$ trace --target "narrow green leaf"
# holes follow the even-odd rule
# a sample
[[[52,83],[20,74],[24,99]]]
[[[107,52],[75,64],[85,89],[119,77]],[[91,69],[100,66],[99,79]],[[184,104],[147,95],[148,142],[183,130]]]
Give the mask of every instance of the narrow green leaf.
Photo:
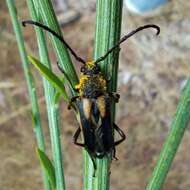
[[[34,84],[34,82],[29,71],[29,64],[28,62],[26,50],[24,42],[23,34],[21,28],[20,23],[17,16],[17,9],[15,4],[16,2],[12,0],[6,0],[9,11],[10,16],[15,34],[15,35],[17,42],[18,48],[22,63],[24,73],[27,85],[29,96],[32,108],[32,115],[34,123],[34,130],[37,143],[38,147],[44,151],[45,151],[45,141],[42,127],[40,115],[38,102],[37,98],[36,91]],[[44,173],[46,172],[42,171],[43,178],[44,180],[44,184],[45,190],[50,190],[48,181],[47,177]]]
[[[62,42],[54,36],[52,35],[50,35],[51,40],[54,47],[55,53],[56,51],[57,58],[60,64],[63,68],[68,76],[71,80],[72,84],[72,86],[69,85],[70,88],[73,96],[77,94],[76,93],[72,88],[74,86],[77,84],[78,84],[78,78],[75,70],[71,60],[67,49]],[[43,23],[44,23],[53,30],[57,33],[61,35],[61,33],[62,33],[57,20],[56,15],[53,8],[52,1],[50,0],[34,0],[38,3],[39,7],[39,10],[42,16]]]
[[[68,102],[69,102],[69,98],[66,92],[63,82],[48,68],[44,65],[38,60],[35,58],[31,56],[28,56],[28,57],[31,62],[40,72],[57,90],[58,91],[63,95],[65,101]]]
[[[54,104],[58,104],[59,101],[61,97],[61,93],[57,91],[54,96],[54,101],[53,99]]]
[[[62,149],[61,147],[59,127],[60,127],[59,106],[54,102],[54,98],[56,91],[58,92],[52,85],[44,76],[43,78],[44,92],[46,103],[48,118],[51,145],[52,149],[52,161],[54,165],[55,169],[56,181],[56,189],[59,190],[65,190],[65,179],[64,175],[63,156]],[[51,70],[51,64],[48,53],[48,49],[46,41],[44,32],[41,28],[37,27],[35,27],[36,34],[38,45],[40,61],[44,64]],[[43,22],[42,21],[41,13],[39,5],[39,0],[27,0],[28,6],[32,19],[39,22]],[[45,188],[45,190],[49,190],[49,188]]]
[[[56,190],[56,183],[55,170],[53,165],[51,161],[48,157],[43,151],[38,148],[37,147],[36,151],[40,161],[41,165],[44,169],[47,175],[50,182],[51,186],[53,190]]]
[[[175,116],[171,125],[170,130],[167,137],[162,149],[158,160],[151,177],[147,187],[146,190],[160,190],[162,187],[165,181],[170,168],[177,151],[183,137],[186,129],[187,129],[190,119],[190,80],[189,78],[184,89],[181,94],[180,102],[179,102]]]
[[[58,104],[58,103],[60,99],[62,94],[58,91],[56,91],[54,95],[54,102],[53,100],[54,104]],[[63,78],[59,77],[62,83],[65,84],[65,77],[61,77]]]

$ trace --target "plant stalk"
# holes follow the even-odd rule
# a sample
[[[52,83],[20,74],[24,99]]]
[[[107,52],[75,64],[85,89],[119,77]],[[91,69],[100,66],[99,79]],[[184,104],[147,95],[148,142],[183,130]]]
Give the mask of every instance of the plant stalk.
[[[30,72],[29,67],[26,50],[25,47],[24,40],[20,24],[18,20],[16,7],[14,1],[12,0],[6,0],[7,4],[11,18],[12,24],[13,24],[13,28],[15,33],[19,51],[21,57],[22,65],[27,84],[28,90],[29,95],[32,107],[32,114],[34,125],[34,130],[38,147],[45,152],[45,145],[43,132],[41,124],[41,121],[39,109],[37,98],[36,91],[31,73]],[[42,169],[43,173],[44,185],[46,190],[49,190],[49,183],[46,175],[44,171]]]
[[[61,149],[61,144],[59,128],[59,112],[58,105],[55,104],[53,100],[55,95],[55,90],[48,81],[44,78],[43,79],[44,90],[45,96],[47,109],[49,125],[50,133],[52,148],[53,157],[55,168],[57,190],[64,190],[65,188],[64,170],[62,162],[63,161]],[[35,27],[38,44],[39,49],[40,61],[44,64],[51,70],[51,66],[47,47],[45,38],[44,33],[40,28],[36,27]],[[41,20],[41,15],[39,9],[39,1],[33,0],[29,0],[27,1],[31,16],[33,20],[40,22]]]
[[[160,190],[162,187],[166,179],[169,170],[178,148],[180,144],[185,131],[188,126],[188,125],[190,118],[190,78],[187,82],[185,87],[182,93],[178,107],[173,121],[167,138],[166,139],[165,143],[163,146],[161,153],[151,177],[147,187],[146,190]]]
[[[94,60],[106,53],[108,49],[115,45],[119,41],[120,37],[121,26],[122,14],[122,4],[123,4],[122,0],[97,0],[97,7],[96,26],[95,43],[94,56]],[[112,161],[111,155],[102,159],[96,159],[97,169],[96,173],[96,177],[92,177],[93,175],[93,166],[88,154],[85,150],[84,153],[84,190],[109,190],[110,173],[111,159]],[[107,79],[112,78],[108,87],[108,91],[115,92],[117,88],[117,79],[118,65],[119,49],[118,51],[109,55],[109,57],[100,63],[102,66],[102,71],[104,75]],[[112,108],[111,119],[114,123],[115,110],[115,106],[113,103]]]
[[[72,79],[71,82],[72,82],[72,86],[76,86],[74,85],[78,84],[78,78],[75,70],[70,58],[68,51],[65,47],[63,43],[61,42],[55,37],[51,35],[50,34],[52,42],[52,43],[54,47],[58,60],[60,64],[63,68],[68,77],[68,78]],[[42,0],[38,1],[43,21],[46,25],[56,32],[61,35],[61,31],[53,8],[52,4],[50,0]],[[72,88],[71,85],[70,87],[72,94],[72,95],[76,95],[76,94]]]

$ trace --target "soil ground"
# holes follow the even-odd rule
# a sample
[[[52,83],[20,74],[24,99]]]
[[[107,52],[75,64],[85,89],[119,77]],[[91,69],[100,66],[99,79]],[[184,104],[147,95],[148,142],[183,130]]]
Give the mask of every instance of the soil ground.
[[[124,8],[123,13],[122,35],[141,25],[148,23],[153,23],[159,25],[161,29],[161,33],[159,37],[154,36],[154,32],[150,30],[142,32],[132,38],[121,47],[120,64],[118,86],[118,92],[121,96],[120,102],[117,107],[117,123],[127,135],[127,140],[117,148],[117,155],[120,161],[112,161],[111,189],[122,190],[140,190],[145,189],[148,179],[156,162],[163,143],[166,137],[179,100],[180,94],[190,73],[190,34],[190,3],[187,1],[171,1],[168,5],[161,9],[155,16],[143,17],[131,14]],[[34,137],[28,95],[16,42],[5,1],[0,1],[0,63],[1,67],[0,72],[0,184],[1,190],[16,190],[20,189],[31,190],[35,190],[42,189],[42,182],[39,164],[35,152],[35,139]],[[77,1],[71,0],[70,5],[83,14],[80,20],[63,28],[64,36],[70,44],[81,56],[91,58],[93,50],[95,19],[95,1],[89,0],[87,4],[85,0]],[[82,154],[81,149],[73,145],[72,138],[77,125],[73,114],[66,109],[66,104],[62,103],[60,109],[62,125],[61,129],[62,145],[64,152],[64,161],[66,180],[67,189],[77,190],[82,188]],[[173,163],[163,190],[190,190],[190,153],[189,149],[190,145],[190,133],[188,128]],[[49,137],[45,106],[43,95],[42,84],[39,74],[36,72],[36,84],[38,87],[38,94],[40,101],[40,107],[45,135],[49,143]],[[35,42],[35,37],[33,29],[29,26],[24,32],[28,52],[37,54],[37,46]],[[17,1],[19,19],[29,18],[26,6],[25,1],[21,0]],[[57,62],[55,56],[50,46],[52,64]],[[49,152],[51,151],[50,144],[46,144]],[[55,72],[58,72],[55,63],[54,65]]]

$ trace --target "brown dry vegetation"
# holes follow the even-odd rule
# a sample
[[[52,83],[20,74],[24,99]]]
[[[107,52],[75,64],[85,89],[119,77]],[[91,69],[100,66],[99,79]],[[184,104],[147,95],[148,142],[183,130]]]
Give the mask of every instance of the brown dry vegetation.
[[[190,3],[187,1],[182,2],[178,1],[173,1],[161,10],[158,15],[152,17],[144,18],[127,13],[124,8],[122,35],[123,34],[140,25],[147,23],[153,23],[161,26],[161,33],[159,37],[155,37],[153,31],[145,31],[130,39],[122,48],[120,59],[120,64],[118,92],[122,95],[117,111],[117,122],[127,135],[127,140],[117,148],[117,154],[119,161],[112,163],[111,189],[124,190],[140,190],[144,189],[156,161],[174,115],[181,91],[190,72],[190,35],[190,16],[189,12],[190,8]],[[18,190],[16,189],[35,190],[42,189],[42,183],[40,172],[39,164],[35,154],[35,142],[26,85],[24,79],[20,59],[7,8],[5,2],[1,0],[0,5],[0,76],[0,184],[1,190]],[[81,149],[73,145],[72,140],[72,136],[75,130],[77,124],[72,113],[66,109],[66,105],[62,102],[61,109],[62,126],[61,130],[62,142],[64,153],[64,161],[66,180],[67,189],[82,189],[82,158]],[[77,22],[63,29],[66,39],[77,51],[81,56],[90,58],[92,54],[93,48],[95,17],[94,5],[90,0],[88,4],[76,3],[72,5],[83,12],[82,18]],[[168,176],[164,190],[186,190],[190,189],[190,154],[189,150],[190,146],[190,134],[188,129],[183,140]],[[35,72],[37,76],[36,83],[39,89],[38,93],[40,100],[40,107],[43,120],[44,130],[48,141],[49,137],[47,126],[47,121],[43,96],[43,91],[41,88],[40,76]],[[24,31],[28,52],[37,54],[35,39],[33,29],[30,27]],[[20,19],[28,18],[28,14],[24,0],[17,2]],[[52,63],[56,62],[55,56],[51,52]],[[48,144],[48,151],[51,152],[50,145]],[[71,4],[77,1],[72,0]]]

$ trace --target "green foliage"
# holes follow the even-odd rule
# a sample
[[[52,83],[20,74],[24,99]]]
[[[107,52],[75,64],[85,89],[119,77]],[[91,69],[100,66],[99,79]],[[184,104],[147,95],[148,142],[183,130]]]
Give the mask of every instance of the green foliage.
[[[51,185],[52,189],[52,190],[56,190],[56,180],[55,173],[55,169],[51,161],[48,157],[43,151],[38,148],[37,147],[36,151],[42,167],[43,167],[47,175]]]
[[[31,56],[28,56],[28,57],[30,61],[39,71],[52,85],[62,96],[63,94],[64,100],[68,103],[69,103],[69,99],[70,100],[66,92],[63,81],[60,80],[58,76],[57,76],[47,67],[43,64],[37,59]]]
[[[50,137],[52,152],[52,156],[54,165],[56,169],[55,172],[57,188],[57,190],[64,190],[65,188],[64,170],[63,163],[63,158],[61,150],[61,144],[59,128],[60,127],[59,114],[59,108],[57,102],[54,101],[56,95],[56,91],[49,81],[44,77],[43,78],[43,82],[45,97],[47,111],[48,119],[48,125],[50,133]],[[49,58],[47,45],[45,35],[43,30],[38,27],[35,27],[39,53],[40,58],[40,62],[43,63],[51,72],[51,63]],[[36,21],[43,22],[41,7],[40,8],[39,0],[27,0],[27,2],[30,14],[32,19]],[[47,4],[53,13],[53,7],[52,9],[51,1],[47,0],[43,2],[44,5]],[[45,190],[49,190],[49,185],[48,187],[45,183]],[[42,4],[42,8],[44,7]]]
[[[70,99],[65,89],[65,79],[62,80],[51,71],[51,67],[44,35],[41,29],[36,29],[40,57],[40,61],[32,56],[27,57],[21,28],[17,16],[17,11],[13,0],[7,0],[7,2],[17,41],[22,62],[23,68],[27,83],[32,106],[32,113],[34,120],[35,133],[38,147],[37,152],[42,167],[45,172],[44,178],[46,190],[64,190],[65,188],[63,167],[62,164],[62,156],[59,130],[58,103],[61,95],[68,104]],[[190,119],[190,81],[189,79],[182,94],[178,108],[167,138],[162,150],[158,161],[146,190],[157,190],[161,189],[178,148]],[[119,40],[120,36],[122,8],[122,0],[97,0],[96,34],[95,39],[94,60],[102,55]],[[52,148],[52,153],[53,161],[51,162],[45,153],[45,146],[39,110],[38,106],[35,86],[29,70],[28,58],[31,62],[48,81],[44,81],[44,85],[46,100]],[[96,177],[92,178],[94,170],[90,157],[84,149],[84,190],[108,190],[109,188],[111,157],[100,159],[96,159],[97,168]],[[27,0],[28,5],[32,18],[37,21],[41,21],[61,35],[61,31],[50,0]],[[75,70],[67,50],[63,44],[56,38],[51,35],[50,36],[56,54],[60,64],[63,68],[69,80],[70,91],[72,95],[76,95],[72,88],[78,83],[78,78]],[[109,55],[108,59],[102,61],[102,71],[108,79],[111,73],[112,77],[109,86],[109,90],[115,92],[117,88],[118,58],[119,51],[115,58],[113,54]],[[115,112],[115,106],[113,103],[112,108],[111,118],[114,122]],[[76,112],[76,119],[79,120],[79,116]],[[51,189],[49,186],[48,180],[51,185]]]
[[[31,102],[32,108],[32,116],[34,124],[34,130],[37,143],[37,145],[41,150],[45,151],[45,141],[42,128],[41,119],[40,115],[38,102],[35,88],[33,79],[29,69],[29,63],[27,57],[26,49],[25,47],[23,34],[22,32],[20,23],[17,16],[17,10],[15,4],[16,3],[12,0],[6,0],[9,11],[12,23],[16,38],[20,56],[21,57],[22,65],[26,81],[28,90],[29,96]],[[44,171],[42,170],[45,188],[46,190],[50,190],[50,187],[48,182],[47,177],[44,173]]]
[[[70,89],[74,96],[75,92],[72,90],[72,86],[76,86],[74,85],[78,84],[78,78],[76,72],[72,63],[68,52],[63,43],[62,43],[55,37],[51,35],[50,34],[50,39],[51,39],[54,50],[57,56],[57,59],[69,78],[71,79],[72,85],[71,87],[70,85]],[[38,4],[41,11],[41,14],[44,25],[45,24],[57,33],[61,35],[61,30],[58,23],[57,18],[54,11],[52,4],[50,0],[35,0],[36,4]]]
[[[185,87],[181,95],[180,101],[174,118],[167,138],[161,152],[156,166],[153,172],[149,183],[146,189],[149,190],[160,190],[162,187],[165,181],[175,155],[181,142],[182,138],[190,120],[190,78],[187,82]]]

